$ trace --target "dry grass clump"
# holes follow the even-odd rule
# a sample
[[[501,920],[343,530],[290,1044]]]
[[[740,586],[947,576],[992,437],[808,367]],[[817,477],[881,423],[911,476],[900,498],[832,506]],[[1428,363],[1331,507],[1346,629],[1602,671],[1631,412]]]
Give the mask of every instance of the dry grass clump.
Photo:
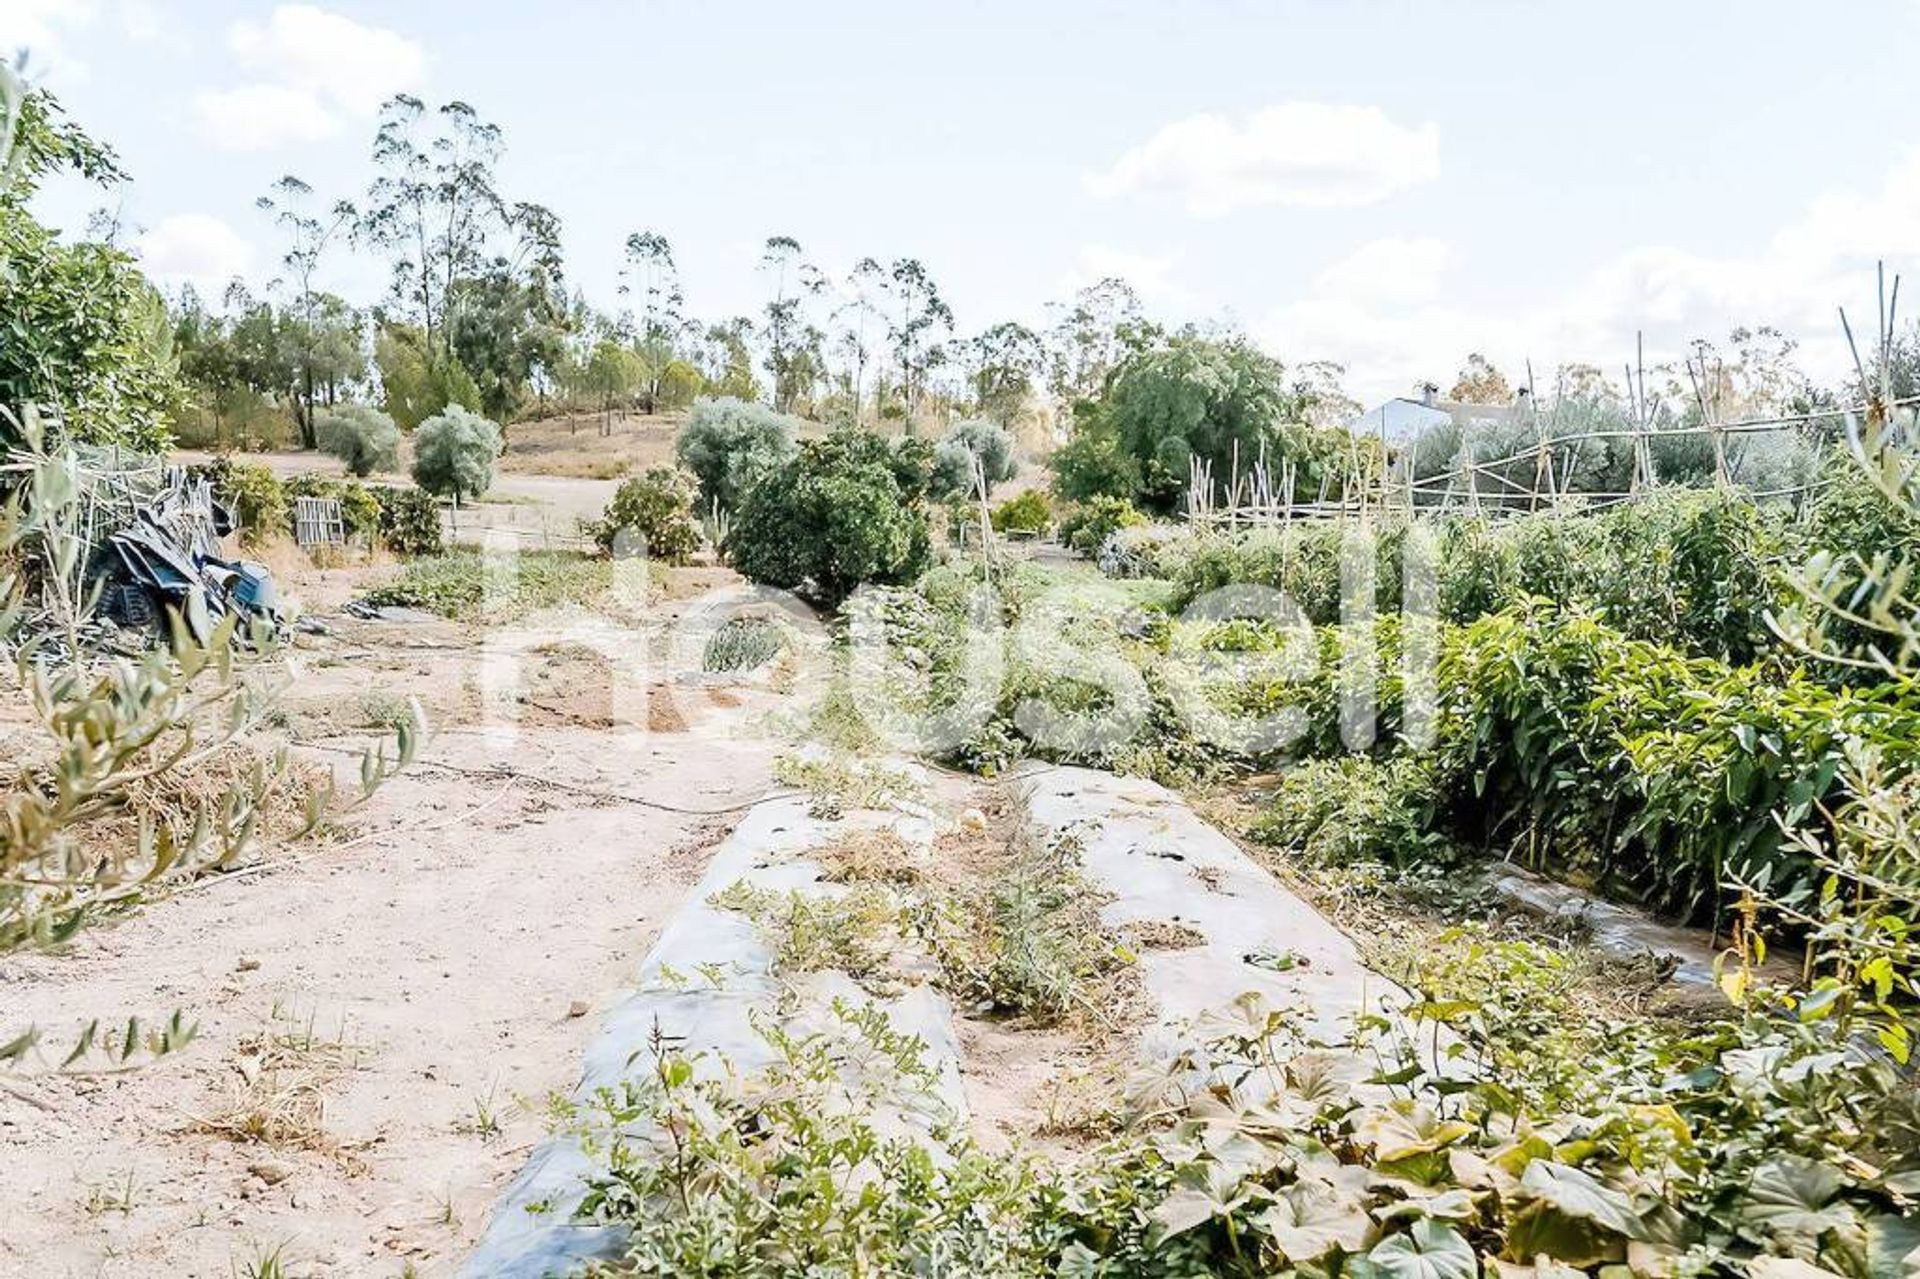
[[[1205,933],[1181,921],[1165,919],[1135,920],[1125,925],[1124,932],[1138,951],[1176,951],[1196,948],[1206,945],[1209,939]]]
[[[821,867],[823,881],[836,884],[875,883],[906,887],[922,883],[926,878],[921,855],[905,840],[892,830],[866,830],[853,833],[811,854],[809,858]]]
[[[1081,841],[1070,835],[1045,836],[1024,826],[1015,830],[994,865],[984,867],[940,898],[923,903],[913,922],[944,969],[956,997],[970,1002],[977,1013],[1038,1026],[1063,1026],[1100,1040],[1123,1032],[1136,1021],[1143,997],[1133,953],[1101,917],[1100,908],[1110,900],[1081,873]]]
[[[312,1021],[297,1024],[277,1009],[271,1025],[242,1041],[222,1103],[210,1113],[195,1117],[189,1129],[238,1143],[258,1143],[278,1149],[296,1149],[326,1155],[352,1174],[365,1171],[355,1143],[339,1139],[326,1127],[326,1091],[331,1084],[358,1066],[363,1049],[346,1038],[344,1027],[330,1039],[317,1034]]]

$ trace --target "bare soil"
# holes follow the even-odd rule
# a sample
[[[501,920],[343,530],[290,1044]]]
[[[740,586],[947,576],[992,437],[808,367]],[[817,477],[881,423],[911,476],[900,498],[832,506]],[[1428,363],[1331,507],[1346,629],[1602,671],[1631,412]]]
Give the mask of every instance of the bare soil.
[[[33,1076],[20,1096],[0,1091],[0,1274],[221,1276],[243,1273],[277,1250],[287,1274],[448,1275],[479,1233],[497,1194],[544,1131],[543,1100],[573,1087],[583,1046],[703,867],[708,850],[746,805],[769,789],[773,744],[759,729],[778,698],[761,688],[652,690],[646,726],[611,722],[603,671],[563,648],[530,656],[527,686],[559,710],[522,707],[517,739],[505,753],[474,722],[475,635],[453,623],[364,623],[329,612],[366,582],[368,569],[303,573],[288,584],[333,632],[302,639],[302,673],[285,698],[286,724],[307,759],[340,765],[350,786],[354,751],[386,709],[417,696],[440,727],[418,763],[324,837],[265,850],[257,865],[209,879],[82,933],[64,952],[0,958],[0,1031],[37,1024],[58,1044],[88,1019],[162,1018],[177,1008],[200,1029],[187,1050],[129,1074]],[[663,618],[706,581],[695,574],[660,603]]]

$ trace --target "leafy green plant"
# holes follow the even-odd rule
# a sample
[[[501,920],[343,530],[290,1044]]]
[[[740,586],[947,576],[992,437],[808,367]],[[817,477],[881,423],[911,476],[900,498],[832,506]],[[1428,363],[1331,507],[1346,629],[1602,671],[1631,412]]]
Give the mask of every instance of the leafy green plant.
[[[886,974],[892,941],[898,939],[900,907],[886,890],[873,885],[860,885],[843,894],[827,895],[796,890],[783,893],[737,881],[712,899],[714,905],[747,915],[768,940],[776,972],[790,976],[832,968],[858,980],[877,982]]]
[[[421,489],[375,486],[369,489],[378,507],[378,531],[382,544],[394,554],[406,556],[438,555],[444,548],[444,537],[439,508],[431,495]]]
[[[213,477],[217,496],[233,510],[242,543],[257,545],[273,538],[286,536],[291,526],[292,504],[284,485],[270,469],[256,465],[229,465],[215,472]]]
[[[692,475],[676,468],[656,467],[620,485],[602,518],[592,523],[589,534],[603,553],[611,553],[622,547],[622,534],[635,537],[648,557],[667,564],[685,564],[699,544],[701,532],[693,511],[697,483]]]
[[[1338,865],[1360,860],[1395,866],[1444,858],[1448,842],[1433,830],[1432,817],[1441,795],[1431,759],[1405,754],[1384,759],[1348,754],[1334,759],[1305,761],[1286,770],[1272,804],[1254,830],[1256,838],[1295,850],[1313,861]]]
[[[159,453],[169,441],[168,419],[185,398],[170,351],[164,302],[127,253],[109,244],[86,240],[70,241],[33,217],[28,206],[42,179],[69,173],[98,188],[111,188],[126,178],[114,153],[67,120],[57,99],[43,88],[31,88],[9,67],[0,94],[11,130],[11,158],[0,181],[0,306],[9,323],[0,332],[0,405],[19,413],[33,408],[58,421],[67,440]],[[0,444],[10,448],[21,443],[9,420],[0,419]]]
[[[1053,511],[1044,492],[1036,489],[1028,491],[992,509],[990,519],[995,532],[1016,532],[1039,534],[1046,532],[1053,524]]]
[[[752,487],[733,521],[726,549],[734,566],[752,581],[808,593],[829,605],[837,605],[862,584],[906,581],[917,575],[929,559],[930,545],[924,501],[927,479],[925,447],[910,440],[895,444],[870,433],[842,429],[823,439],[806,441],[797,455]]]
[[[1061,535],[1073,549],[1087,555],[1096,554],[1112,533],[1118,529],[1145,525],[1148,521],[1125,498],[1102,494],[1091,497],[1081,503],[1061,522]]]
[[[698,478],[702,508],[738,512],[749,491],[762,479],[786,463],[795,454],[802,421],[757,403],[724,396],[696,399],[675,445],[678,461]]]
[[[879,1119],[883,1109],[925,1111],[924,1091],[934,1083],[921,1043],[892,1031],[879,1010],[835,1004],[836,1017],[850,1032],[845,1042],[818,1035],[799,1039],[762,1026],[775,1060],[768,1068],[740,1082],[704,1069],[705,1059],[655,1045],[652,1071],[576,1111],[574,1126],[606,1163],[578,1210],[582,1220],[618,1223],[630,1229],[623,1262],[639,1273],[781,1279],[807,1274],[918,1274],[1039,1275],[1030,1258],[1044,1248],[1026,1209],[1031,1192],[1023,1165],[985,1154],[943,1123],[930,1144]]]

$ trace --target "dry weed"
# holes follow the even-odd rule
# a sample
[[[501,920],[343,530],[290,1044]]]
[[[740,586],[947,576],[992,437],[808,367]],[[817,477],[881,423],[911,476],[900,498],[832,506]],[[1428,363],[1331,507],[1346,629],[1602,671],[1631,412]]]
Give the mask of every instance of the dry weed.
[[[242,1041],[221,1103],[211,1113],[195,1116],[189,1130],[240,1143],[259,1143],[278,1149],[305,1150],[332,1158],[352,1175],[366,1170],[357,1152],[359,1143],[344,1141],[330,1132],[326,1124],[326,1089],[358,1065],[364,1049],[347,1039],[344,1027],[332,1038],[318,1036],[311,1019],[302,1026],[277,1010],[270,1026]]]
[[[866,830],[853,833],[809,855],[821,868],[823,881],[836,884],[869,883],[909,886],[922,882],[925,877],[922,855],[892,830]]]

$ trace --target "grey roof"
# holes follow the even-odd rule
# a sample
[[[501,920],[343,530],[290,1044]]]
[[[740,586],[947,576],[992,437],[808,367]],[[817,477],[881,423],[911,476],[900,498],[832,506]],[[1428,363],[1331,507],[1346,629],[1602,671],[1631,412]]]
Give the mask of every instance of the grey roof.
[[[1453,416],[1443,408],[1426,404],[1419,400],[1403,397],[1395,397],[1369,409],[1349,423],[1349,428],[1358,434],[1384,435],[1390,440],[1400,440],[1413,437],[1429,427],[1449,422]]]

